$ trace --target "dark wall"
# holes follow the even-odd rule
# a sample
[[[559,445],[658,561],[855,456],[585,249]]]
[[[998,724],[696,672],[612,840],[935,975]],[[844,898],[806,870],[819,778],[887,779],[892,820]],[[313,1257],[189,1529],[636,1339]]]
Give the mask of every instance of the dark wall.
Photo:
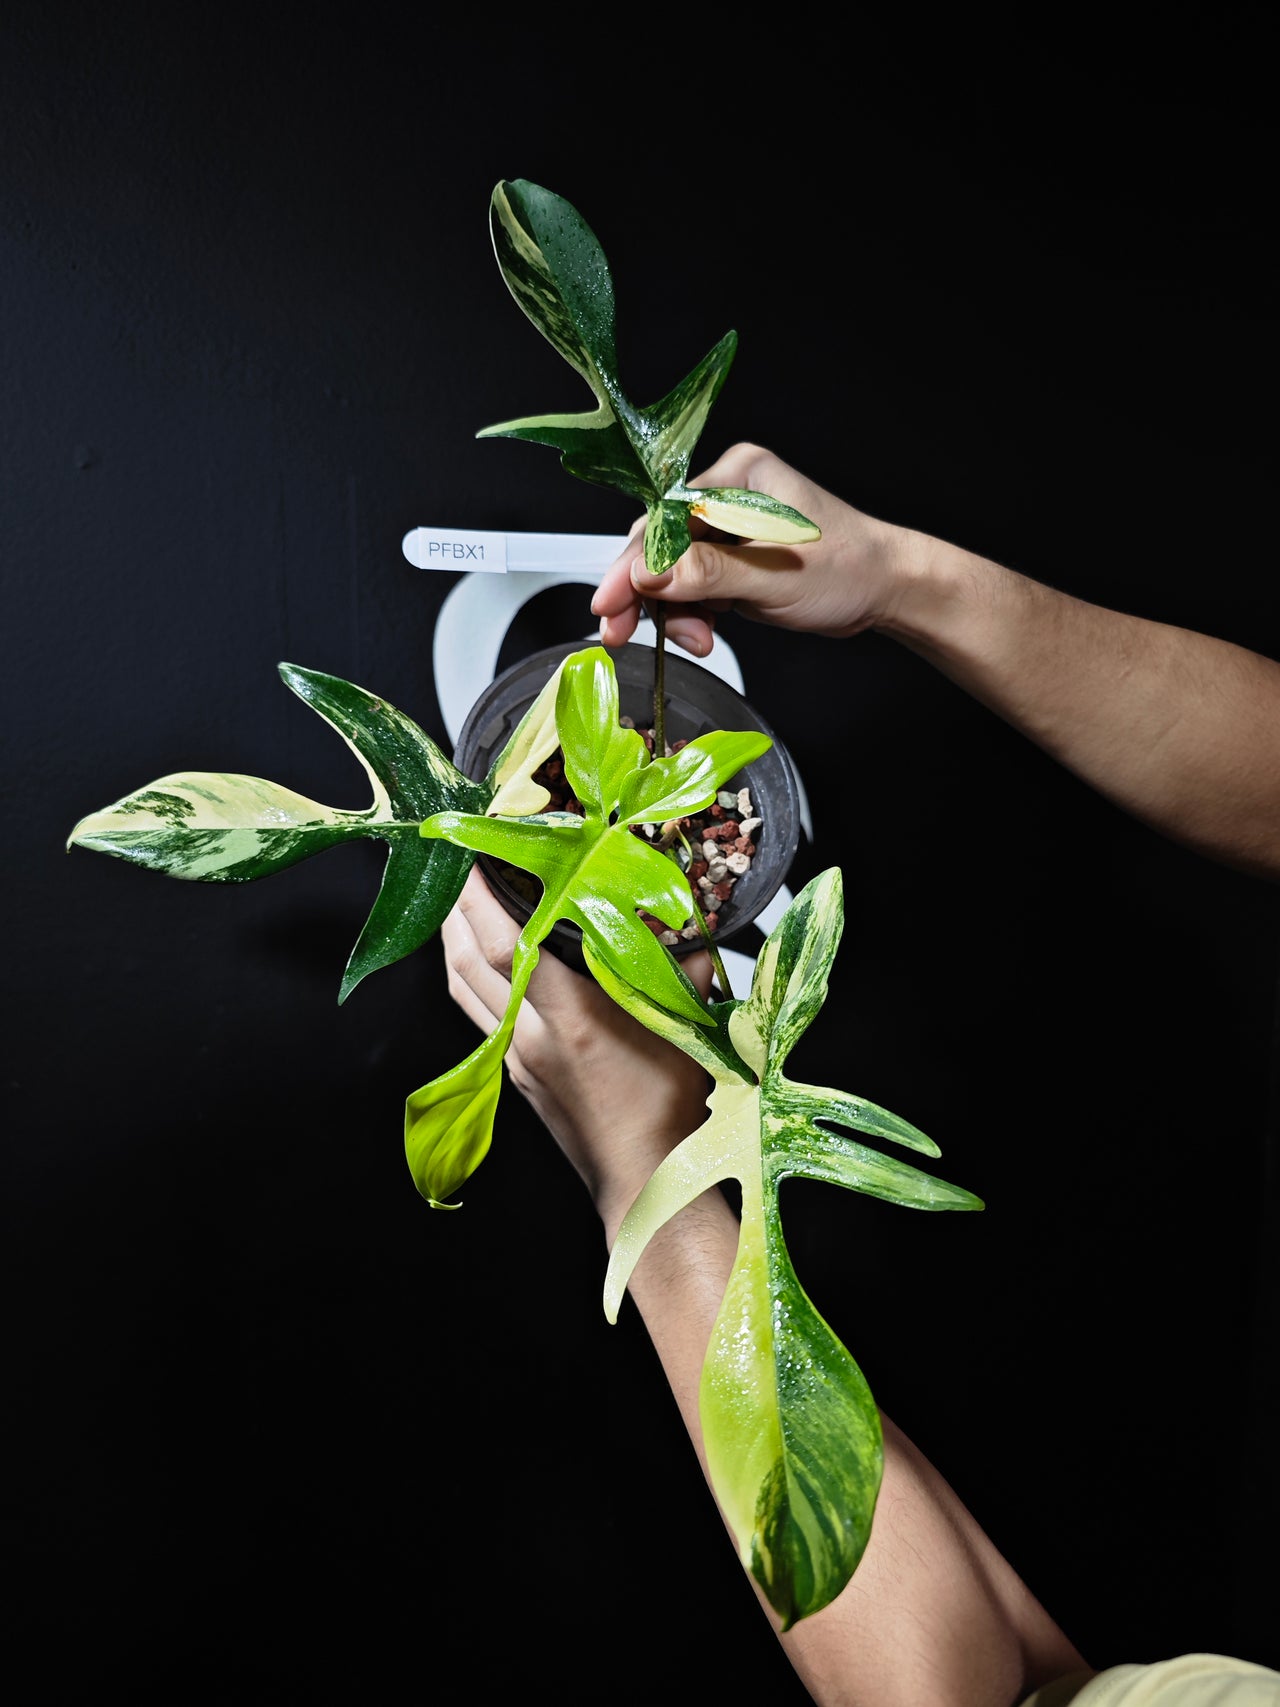
[[[659,396],[732,326],[741,347],[701,449],[753,437],[872,513],[955,540],[1074,593],[1280,654],[1274,563],[1274,110],[1256,100],[1260,10],[1172,9],[1157,56],[1081,40],[933,42],[853,26],[843,48],[796,23],[726,50],[688,22],[639,52],[533,28],[393,23],[363,8],[271,24],[267,14],[17,6],[0,23],[0,256],[8,975],[4,1222],[15,1630],[6,1652],[37,1668],[24,1703],[94,1699],[111,1684],[149,1702],[386,1701],[444,1687],[478,1699],[545,1682],[560,1700],[803,1699],[740,1574],[635,1314],[602,1318],[603,1242],[579,1183],[511,1091],[462,1213],[433,1215],[412,1188],[399,1138],[404,1095],[472,1047],[434,946],[366,981],[340,1010],[337,981],[378,883],[380,853],[348,846],[247,888],[173,883],[62,844],[80,816],[173,769],[249,771],[342,806],[365,804],[355,764],[275,674],[280,659],[346,676],[385,696],[446,744],[430,668],[435,619],[454,578],[410,569],[399,543],[413,525],[622,533],[633,512],[616,494],[573,481],[544,447],[474,439],[487,422],[587,402],[585,389],[514,308],[491,255],[487,198],[499,177],[529,177],[567,196],[594,227],[615,271],[623,378],[641,402]],[[812,798],[816,832],[795,879],[841,864],[848,917],[831,996],[794,1067],[893,1107],[938,1137],[942,1172],[985,1198],[983,1216],[914,1216],[824,1187],[789,1183],[782,1204],[796,1271],[895,1418],[934,1460],[1094,1664],[1219,1648],[1275,1664],[1274,1033],[1277,891],[1197,858],[1130,821],[911,656],[873,635],[844,646],[729,624],[749,694],[786,740]],[[530,645],[587,630],[586,590],[530,612]]]

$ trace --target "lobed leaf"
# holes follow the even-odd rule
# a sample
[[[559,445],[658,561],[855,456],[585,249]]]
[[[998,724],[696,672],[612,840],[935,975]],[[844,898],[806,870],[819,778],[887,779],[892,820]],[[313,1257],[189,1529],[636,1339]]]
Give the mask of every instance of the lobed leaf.
[[[630,825],[648,813],[697,810],[746,763],[769,747],[769,738],[756,732],[714,732],[661,761],[651,761],[639,734],[620,725],[617,683],[612,659],[603,647],[572,653],[560,667],[555,720],[566,769],[584,812],[533,814],[515,819],[446,809],[422,821],[419,834],[515,865],[539,878],[543,894],[518,939],[510,1005],[500,1027],[460,1065],[415,1092],[406,1102],[406,1153],[419,1189],[436,1207],[472,1173],[489,1149],[502,1063],[513,1029],[521,992],[546,934],[560,918],[580,927],[588,965],[606,989],[644,991],[643,1002],[685,1028],[709,1032],[709,1056],[729,1072],[742,1068],[729,1041],[725,1017],[703,1001],[677,962],[640,917],[642,911],[677,929],[694,909],[688,880],[677,864],[634,833]]]
[[[340,734],[366,773],[374,799],[368,808],[353,811],[323,805],[271,781],[233,773],[187,772],[163,777],[79,821],[67,841],[179,878],[198,881],[245,882],[271,874],[338,843],[371,836],[387,843],[388,853],[379,892],[347,964],[338,996],[341,1003],[367,974],[407,955],[433,935],[459,894],[472,860],[458,849],[424,842],[417,832],[421,819],[447,806],[477,810],[489,801],[493,788],[467,780],[413,721],[385,701],[340,678],[284,663],[278,667],[285,683]]]
[[[792,508],[762,494],[725,489],[699,492],[685,486],[692,455],[737,351],[737,333],[729,331],[683,380],[654,405],[641,409],[628,398],[618,378],[614,286],[605,255],[593,232],[569,202],[538,185],[524,179],[499,181],[491,194],[490,225],[495,255],[508,289],[529,320],[587,383],[596,399],[595,411],[524,416],[481,429],[477,436],[526,439],[556,448],[567,471],[585,480],[614,487],[646,505],[645,562],[654,575],[668,570],[690,545],[690,515],[700,515],[719,528],[750,538],[788,542],[816,539],[820,530]]]
[[[741,1556],[786,1628],[830,1603],[855,1571],[868,1541],[883,1463],[878,1411],[861,1370],[812,1304],[797,1280],[783,1237],[778,1202],[780,1182],[789,1175],[822,1179],[905,1206],[929,1210],[983,1208],[976,1196],[830,1128],[841,1125],[937,1155],[937,1145],[914,1125],[861,1097],[789,1081],[781,1069],[787,1054],[822,1005],[843,919],[839,871],[833,868],[812,880],[793,901],[758,956],[750,996],[716,1006],[716,1035],[695,1054],[715,1080],[707,1121],[669,1154],[644,1187],[619,1228],[605,1278],[604,1309],[614,1322],[635,1263],[655,1231],[700,1193],[732,1177],[741,1185],[742,1215],[734,1266],[709,1343],[700,1384],[700,1411],[711,1479]],[[693,1053],[685,1023],[664,1013],[642,993],[605,982],[610,994],[650,1028]]]

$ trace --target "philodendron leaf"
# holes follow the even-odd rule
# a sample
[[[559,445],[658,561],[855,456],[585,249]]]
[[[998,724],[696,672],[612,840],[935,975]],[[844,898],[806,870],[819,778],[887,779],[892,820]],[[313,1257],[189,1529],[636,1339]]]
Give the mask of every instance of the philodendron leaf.
[[[526,986],[539,957],[538,944],[553,921],[545,917],[550,910],[545,899],[522,930],[514,949],[509,1002],[499,1027],[454,1068],[411,1095],[405,1106],[405,1153],[416,1187],[434,1209],[457,1209],[462,1205],[446,1201],[481,1164],[489,1149],[502,1079],[502,1067]]]
[[[650,758],[637,731],[620,726],[617,682],[612,656],[598,645],[570,655],[565,661],[557,694],[556,717],[566,776],[584,810],[582,814],[552,814],[509,820],[452,812],[440,813],[422,825],[423,836],[440,836],[518,866],[539,878],[556,916],[576,923],[619,977],[641,984],[655,1000],[700,1024],[706,1022],[702,1006],[687,994],[687,981],[676,977],[675,962],[637,915],[644,910],[675,929],[689,918],[694,907],[688,881],[677,865],[632,832],[631,825],[690,814],[705,808],[725,784],[773,744],[761,732],[713,732],[690,741],[673,756]]]
[[[285,683],[340,734],[362,765],[372,787],[373,805],[360,811],[329,807],[262,778],[230,773],[188,772],[166,776],[85,817],[74,827],[67,844],[88,847],[185,880],[241,883],[271,874],[338,843],[371,836],[387,842],[388,854],[378,895],[347,964],[338,999],[343,1002],[362,977],[405,956],[435,934],[462,887],[473,856],[457,846],[423,840],[418,831],[423,819],[444,808],[482,812],[500,792],[521,790],[520,765],[525,766],[521,798],[525,811],[546,802],[546,793],[527,779],[556,746],[554,723],[546,715],[555,693],[544,689],[483,783],[466,778],[415,723],[387,702],[342,679],[283,662],[278,668]]]
[[[562,660],[555,668],[532,704],[522,717],[507,743],[493,759],[484,784],[490,795],[487,808],[488,814],[515,817],[541,812],[550,801],[550,791],[534,780],[535,773],[560,744],[555,718],[556,699],[564,665]]]
[[[692,455],[734,358],[738,335],[729,331],[684,380],[656,404],[641,409],[626,396],[617,375],[614,283],[604,254],[593,232],[570,202],[527,180],[502,180],[492,192],[490,223],[495,255],[510,292],[531,322],[587,383],[597,400],[594,411],[521,417],[484,428],[476,437],[506,437],[542,443],[559,450],[564,468],[582,480],[612,486],[646,505],[645,562],[655,575],[668,569],[690,544],[689,517],[696,514],[724,531],[771,542],[796,543],[820,538],[820,530],[798,511],[764,494],[726,489],[702,492],[685,486]]]
[[[373,787],[374,801],[366,814],[366,833],[386,841],[388,852],[378,895],[346,965],[339,992],[341,1004],[365,976],[408,955],[436,933],[462,888],[471,863],[467,858],[422,860],[418,850],[423,844],[417,829],[423,818],[444,807],[483,810],[492,790],[465,777],[414,722],[393,706],[344,680],[285,663],[278,667],[285,683],[338,731],[364,768]]]
[[[812,880],[791,904],[757,959],[751,994],[743,1001],[720,1004],[717,1021],[730,1042],[712,1053],[699,1033],[696,1053],[687,1020],[664,1012],[639,991],[612,984],[610,994],[645,1024],[698,1058],[714,1078],[707,1121],[670,1153],[642,1190],[618,1231],[605,1280],[605,1311],[613,1322],[635,1263],[654,1232],[702,1191],[733,1177],[743,1198],[736,1260],[704,1361],[700,1393],[701,1418],[711,1480],[744,1564],[759,1583],[786,1628],[830,1603],[857,1568],[868,1539],[881,1476],[882,1448],[878,1411],[861,1370],[812,1304],[795,1276],[781,1230],[777,1190],[788,1175],[822,1179],[896,1203],[923,1209],[981,1209],[978,1197],[830,1128],[844,1126],[937,1155],[937,1145],[911,1123],[857,1096],[789,1081],[782,1070],[787,1054],[821,1007],[843,920],[840,873],[835,867]]]
[[[632,824],[696,812],[714,800],[716,791],[772,744],[758,732],[717,732],[697,738],[668,758],[651,760],[637,731],[620,726],[617,684],[612,657],[596,646],[570,655],[563,664],[556,700],[556,721],[566,774],[584,813],[551,813],[511,819],[448,811],[435,814],[421,825],[422,837],[441,838],[517,866],[541,880],[542,898],[520,935],[510,1001],[501,1026],[464,1063],[414,1092],[406,1107],[406,1152],[418,1189],[437,1206],[472,1173],[490,1146],[502,1062],[527,978],[537,960],[538,946],[559,918],[579,926],[593,966],[602,966],[617,981],[641,987],[665,1011],[721,1034],[715,1048],[733,1055],[727,1032],[638,913],[647,912],[672,928],[682,926],[694,909],[688,880],[676,863],[633,832]]]

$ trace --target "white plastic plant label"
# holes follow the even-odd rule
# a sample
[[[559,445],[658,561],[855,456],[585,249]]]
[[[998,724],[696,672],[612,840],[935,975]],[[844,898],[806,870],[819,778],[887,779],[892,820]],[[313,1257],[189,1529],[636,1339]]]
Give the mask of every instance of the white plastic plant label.
[[[415,567],[426,570],[499,573],[522,572],[561,574],[567,579],[598,582],[626,545],[626,536],[468,530],[419,526],[405,534],[402,544],[404,556]]]

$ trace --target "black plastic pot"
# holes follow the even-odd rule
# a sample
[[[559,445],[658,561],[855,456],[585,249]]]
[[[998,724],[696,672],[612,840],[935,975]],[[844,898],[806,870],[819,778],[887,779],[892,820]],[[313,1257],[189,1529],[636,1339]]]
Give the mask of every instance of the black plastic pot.
[[[798,848],[801,831],[801,793],[790,758],[771,727],[729,683],[668,647],[664,659],[664,697],[666,736],[669,743],[718,730],[762,732],[772,738],[773,746],[727,786],[747,786],[761,824],[749,870],[739,877],[719,916],[714,940],[725,946],[742,937],[785,882]],[[558,665],[569,654],[598,643],[591,638],[553,646],[532,654],[496,677],[477,698],[460,731],[452,760],[465,774],[479,781]],[[653,724],[654,648],[635,642],[612,651],[621,713],[645,730]],[[511,915],[523,923],[531,913],[530,902],[495,859],[481,854],[477,859],[489,885]],[[582,967],[581,933],[576,925],[558,920],[545,944],[569,964]],[[682,941],[671,950],[679,957],[702,945],[696,938]]]

